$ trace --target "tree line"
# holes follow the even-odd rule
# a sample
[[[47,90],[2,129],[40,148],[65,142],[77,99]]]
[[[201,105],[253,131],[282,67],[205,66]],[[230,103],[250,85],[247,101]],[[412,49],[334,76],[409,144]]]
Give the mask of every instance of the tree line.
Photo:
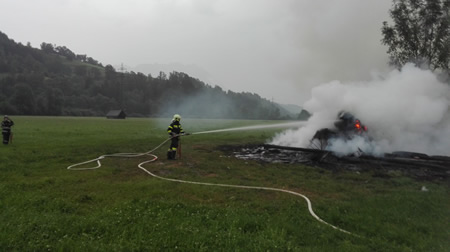
[[[129,116],[166,116],[176,113],[199,118],[290,119],[290,114],[277,104],[252,93],[225,91],[217,86],[211,86],[184,73],[178,72],[172,72],[168,74],[162,72],[157,76],[146,75],[134,72],[120,72],[110,65],[104,66],[93,58],[75,53],[65,46],[58,46],[48,43],[42,43],[39,49],[31,47],[29,43],[25,45],[15,42],[0,31],[0,111],[5,114],[26,115],[103,116],[111,109],[124,109]]]

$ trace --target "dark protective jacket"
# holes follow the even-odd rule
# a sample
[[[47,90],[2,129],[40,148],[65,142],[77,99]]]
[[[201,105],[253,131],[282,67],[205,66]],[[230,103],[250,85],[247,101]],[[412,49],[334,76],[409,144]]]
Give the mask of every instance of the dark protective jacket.
[[[179,134],[184,133],[184,132],[181,125],[179,121],[175,120],[172,120],[172,121],[167,130],[167,131],[170,135],[174,134],[178,135]]]
[[[11,128],[12,125],[13,127],[14,123],[12,120],[3,120],[1,124],[2,131],[5,132],[10,132]]]

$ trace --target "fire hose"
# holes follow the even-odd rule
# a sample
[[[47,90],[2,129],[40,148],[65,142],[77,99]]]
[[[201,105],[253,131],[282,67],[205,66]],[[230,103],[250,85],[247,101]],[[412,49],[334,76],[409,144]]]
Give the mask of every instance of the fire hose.
[[[66,168],[69,170],[92,170],[100,168],[102,166],[100,160],[101,160],[107,157],[122,157],[127,158],[134,157],[149,156],[153,158],[138,164],[138,168],[142,170],[153,177],[163,180],[173,182],[209,186],[213,186],[245,189],[262,190],[271,191],[282,192],[290,194],[301,197],[307,202],[308,211],[316,220],[337,230],[347,234],[353,235],[359,237],[359,236],[350,232],[333,225],[323,220],[314,212],[312,208],[312,204],[309,198],[303,194],[288,190],[276,188],[254,186],[238,185],[215,183],[211,183],[191,181],[162,177],[155,174],[144,168],[144,164],[156,161],[158,158],[157,156],[151,153],[155,151],[171,139],[181,135],[176,135],[169,138],[150,151],[142,153],[124,153],[106,154],[98,157],[94,159],[79,163],[70,165]],[[88,164],[93,162],[97,162],[97,166],[93,167],[86,168],[78,167],[80,166]]]

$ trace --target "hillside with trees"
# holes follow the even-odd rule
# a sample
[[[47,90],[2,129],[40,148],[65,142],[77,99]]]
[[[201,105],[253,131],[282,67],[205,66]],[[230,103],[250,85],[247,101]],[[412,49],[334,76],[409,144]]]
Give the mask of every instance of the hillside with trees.
[[[24,45],[16,42],[0,31],[0,113],[6,114],[23,115],[82,116],[104,116],[111,109],[124,109],[129,116],[168,116],[174,113],[179,113],[187,117],[202,118],[265,119],[289,119],[292,115],[279,105],[252,93],[238,93],[224,90],[217,86],[211,86],[184,73],[178,72],[172,72],[168,74],[162,72],[157,76],[145,75],[138,72],[120,72],[110,65],[104,66],[93,58],[75,53],[65,46],[58,46],[48,43],[42,43],[39,48],[33,48],[30,44]]]

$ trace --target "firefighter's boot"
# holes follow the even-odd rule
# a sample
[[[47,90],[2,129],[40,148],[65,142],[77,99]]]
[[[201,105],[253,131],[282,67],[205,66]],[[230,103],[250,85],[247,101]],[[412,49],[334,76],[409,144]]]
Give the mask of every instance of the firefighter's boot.
[[[176,158],[176,151],[172,151],[172,157],[171,155],[172,158],[170,159],[175,160]]]
[[[172,152],[170,149],[167,153],[167,159],[169,160],[173,159],[172,156]]]

